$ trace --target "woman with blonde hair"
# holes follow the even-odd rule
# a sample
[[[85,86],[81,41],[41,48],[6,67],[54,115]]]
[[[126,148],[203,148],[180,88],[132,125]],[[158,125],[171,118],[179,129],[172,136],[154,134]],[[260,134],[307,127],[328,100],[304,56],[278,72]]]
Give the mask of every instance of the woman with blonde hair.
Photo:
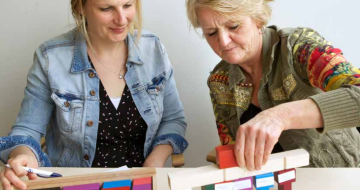
[[[201,28],[204,36],[213,50],[222,60],[211,73],[208,79],[208,84],[215,115],[218,132],[222,144],[235,144],[235,153],[239,166],[246,167],[250,170],[259,170],[267,161],[271,153],[300,148],[306,149],[310,154],[310,167],[358,167],[360,163],[360,139],[359,134],[355,127],[360,125],[359,115],[360,111],[360,71],[348,62],[340,49],[334,47],[317,32],[309,28],[287,28],[281,29],[275,26],[266,27],[272,12],[269,3],[273,0],[187,0],[187,14],[191,24],[195,28]]]
[[[9,136],[0,138],[0,158],[4,163],[8,163],[11,167],[1,172],[0,178],[3,189],[8,190],[11,183],[18,188],[26,189],[25,184],[18,178],[27,175],[31,180],[37,177],[33,174],[27,174],[21,166],[36,168],[42,166],[71,167],[117,167],[125,165],[129,167],[162,167],[170,155],[182,153],[189,145],[185,139],[186,123],[182,105],[177,91],[173,73],[173,69],[168,58],[165,48],[154,34],[141,30],[141,0],[71,0],[72,12],[78,27],[64,34],[43,43],[35,52],[34,63],[29,72],[25,95],[20,112]],[[46,154],[42,152],[39,143],[44,135],[46,140]]]

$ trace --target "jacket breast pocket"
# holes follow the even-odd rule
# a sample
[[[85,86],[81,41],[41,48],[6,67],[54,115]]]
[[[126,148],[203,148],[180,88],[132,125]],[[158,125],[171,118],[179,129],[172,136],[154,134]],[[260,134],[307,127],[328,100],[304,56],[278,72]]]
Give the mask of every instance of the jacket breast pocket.
[[[74,95],[70,94],[66,94],[54,93],[51,96],[56,105],[56,107],[55,111],[57,123],[61,131],[72,133],[80,129],[81,122],[84,103],[83,100],[82,100]]]
[[[165,76],[161,75],[152,79],[152,82],[147,85],[147,89],[146,90],[150,97],[156,111],[156,113],[162,113],[164,108],[163,107],[164,91],[166,83],[167,80],[166,80]]]

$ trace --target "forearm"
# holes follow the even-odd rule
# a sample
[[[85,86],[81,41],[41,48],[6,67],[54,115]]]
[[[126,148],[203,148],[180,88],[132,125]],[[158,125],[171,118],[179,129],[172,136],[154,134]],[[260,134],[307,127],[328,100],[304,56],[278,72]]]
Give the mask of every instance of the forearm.
[[[35,159],[36,157],[30,148],[26,146],[20,146],[11,151],[10,155],[9,153],[9,158],[13,158],[17,156],[23,154],[21,155],[27,154],[25,155],[33,156]]]
[[[313,100],[309,99],[304,99],[306,100],[301,100],[282,104],[278,106],[272,108],[265,111],[269,114],[276,114],[276,117],[279,117],[283,124],[284,125],[283,130],[298,129],[316,128],[320,128],[324,126],[323,118],[321,114],[320,110],[317,105]]]
[[[172,146],[170,145],[157,145],[146,159],[144,166],[149,167],[163,167],[165,163],[168,158],[173,152]]]

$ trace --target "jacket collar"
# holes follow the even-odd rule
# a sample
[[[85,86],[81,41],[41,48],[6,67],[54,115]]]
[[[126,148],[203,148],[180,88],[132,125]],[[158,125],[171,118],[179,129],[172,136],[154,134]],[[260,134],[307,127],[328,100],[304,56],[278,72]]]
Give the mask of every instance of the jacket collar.
[[[87,49],[87,45],[86,40],[82,33],[75,29],[74,28],[75,36],[74,56],[72,65],[71,70],[72,73],[84,72],[84,71],[92,69],[92,67],[88,59]],[[142,65],[143,63],[140,57],[140,50],[138,45],[133,37],[130,33],[126,36],[125,42],[127,43],[128,50],[128,54],[127,63],[133,63],[137,64]]]
[[[263,40],[262,45],[262,62],[263,68],[262,66],[263,71],[262,78],[262,83],[266,83],[268,79],[267,78],[268,74],[272,71],[271,70],[274,59],[277,45],[280,40],[280,39],[277,33],[277,27],[275,26],[270,26],[268,27],[267,27],[263,35],[262,36]],[[245,82],[245,77],[241,69],[238,65],[230,64],[229,79],[229,89],[231,89],[241,82]]]

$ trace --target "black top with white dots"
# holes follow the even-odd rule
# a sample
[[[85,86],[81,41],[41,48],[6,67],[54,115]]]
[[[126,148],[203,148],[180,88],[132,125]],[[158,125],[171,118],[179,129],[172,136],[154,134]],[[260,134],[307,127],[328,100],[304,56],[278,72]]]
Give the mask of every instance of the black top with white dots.
[[[100,80],[100,113],[96,149],[95,156],[91,167],[119,167],[125,165],[129,167],[142,167],[144,160],[143,152],[147,128],[147,125],[141,116],[137,109],[127,85],[126,85],[117,110],[111,101],[103,85]]]

